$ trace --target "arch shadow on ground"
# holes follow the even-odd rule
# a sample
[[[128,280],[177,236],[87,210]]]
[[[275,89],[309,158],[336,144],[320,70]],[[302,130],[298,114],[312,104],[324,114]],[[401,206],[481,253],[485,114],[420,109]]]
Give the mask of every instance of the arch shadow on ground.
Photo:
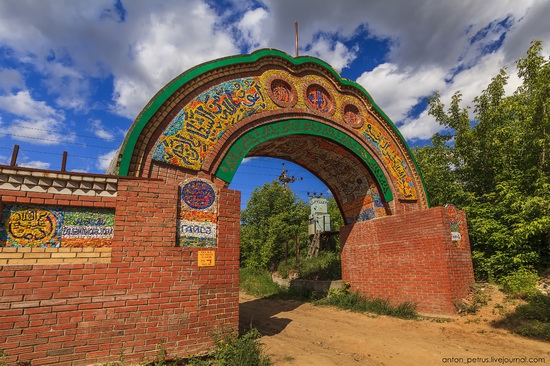
[[[276,298],[263,298],[259,299],[255,299],[241,303],[239,307],[240,316],[239,317],[239,332],[244,333],[253,328],[257,329],[262,335],[270,336],[278,334],[285,329],[292,320],[287,318],[276,316],[279,314],[292,311],[302,305],[302,302],[294,300],[284,300]]]

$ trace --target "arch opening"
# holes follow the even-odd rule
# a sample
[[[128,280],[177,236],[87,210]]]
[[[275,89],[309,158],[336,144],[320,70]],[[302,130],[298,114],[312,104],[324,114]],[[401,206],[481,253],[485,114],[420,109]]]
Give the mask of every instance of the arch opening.
[[[392,199],[391,193],[384,195],[379,183],[367,164],[362,158],[348,147],[343,145],[341,140],[324,136],[318,130],[316,134],[297,128],[293,130],[291,127],[300,127],[300,124],[292,126],[292,121],[277,126],[269,126],[270,131],[279,128],[280,134],[270,133],[267,139],[261,131],[253,130],[241,137],[244,141],[237,140],[219,165],[217,176],[227,181],[231,181],[242,159],[246,157],[262,157],[280,158],[294,163],[304,168],[314,175],[330,189],[338,205],[345,224],[350,224],[386,216],[391,213],[387,198]],[[369,152],[362,151],[365,157]],[[344,142],[351,143],[350,139]],[[302,133],[292,133],[298,131]]]

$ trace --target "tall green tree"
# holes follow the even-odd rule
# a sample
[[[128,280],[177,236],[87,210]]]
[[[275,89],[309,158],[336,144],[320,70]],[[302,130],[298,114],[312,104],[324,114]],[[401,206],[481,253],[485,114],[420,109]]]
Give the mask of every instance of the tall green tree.
[[[429,112],[445,129],[445,134],[436,134],[432,139],[432,145],[415,149],[415,153],[420,165],[433,206],[452,202],[467,212],[476,276],[484,278],[497,278],[522,267],[542,269],[550,266],[550,164],[549,160],[550,144],[550,60],[541,56],[542,44],[534,40],[526,56],[517,61],[518,75],[522,80],[522,85],[510,96],[504,95],[508,77],[506,70],[501,70],[482,93],[473,100],[473,120],[467,109],[460,108],[461,93],[455,94],[448,108],[443,105],[438,94],[431,99]]]
[[[328,197],[328,205],[327,210],[330,216],[331,222],[332,230],[338,231],[344,224],[344,221],[341,213],[337,203],[334,197]]]
[[[259,269],[268,269],[273,268],[283,259],[286,245],[290,242],[294,243],[297,236],[300,242],[305,242],[307,235],[307,226],[309,207],[294,194],[290,189],[282,187],[277,181],[265,184],[260,188],[256,188],[241,215],[241,262],[247,267]],[[290,249],[295,247],[291,244]]]

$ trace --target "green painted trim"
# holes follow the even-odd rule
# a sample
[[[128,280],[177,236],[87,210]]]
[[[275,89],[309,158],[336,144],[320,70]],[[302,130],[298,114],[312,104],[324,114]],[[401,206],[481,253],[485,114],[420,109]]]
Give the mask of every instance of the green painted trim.
[[[218,167],[216,176],[230,184],[241,162],[251,150],[256,146],[267,141],[285,136],[301,134],[302,135],[312,135],[327,138],[345,147],[358,156],[369,168],[373,174],[381,190],[386,202],[393,201],[393,195],[389,184],[382,169],[368,151],[361,146],[358,142],[345,133],[320,122],[304,119],[291,119],[268,124],[257,127],[247,132],[238,138],[231,146]]]
[[[295,65],[300,65],[308,63],[316,64],[322,67],[332,74],[342,84],[356,88],[365,95],[373,106],[383,117],[393,130],[400,138],[416,168],[420,176],[426,197],[428,197],[427,190],[418,165],[408,145],[398,129],[390,119],[378,106],[367,91],[359,84],[351,80],[342,78],[329,64],[317,58],[307,56],[293,57],[281,51],[273,49],[261,49],[250,54],[231,56],[207,62],[190,69],[176,77],[154,96],[149,103],[138,116],[131,127],[120,149],[122,155],[118,174],[124,176],[128,175],[129,168],[133,152],[138,139],[146,124],[171,95],[176,92],[179,88],[193,79],[203,74],[221,67],[229,66],[246,63],[253,63],[264,57],[279,57]]]

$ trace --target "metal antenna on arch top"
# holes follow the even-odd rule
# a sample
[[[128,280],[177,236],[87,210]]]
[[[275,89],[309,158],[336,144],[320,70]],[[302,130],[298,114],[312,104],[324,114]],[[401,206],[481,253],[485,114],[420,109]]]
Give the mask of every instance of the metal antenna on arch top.
[[[288,170],[285,170],[284,163],[282,163],[282,172],[278,179],[283,187],[288,188],[288,184],[291,183],[295,182],[296,180],[300,180],[304,179],[302,177],[298,177],[292,176],[291,177],[287,176]]]
[[[295,49],[296,57],[300,56],[299,55],[298,46],[298,21],[295,21]]]

